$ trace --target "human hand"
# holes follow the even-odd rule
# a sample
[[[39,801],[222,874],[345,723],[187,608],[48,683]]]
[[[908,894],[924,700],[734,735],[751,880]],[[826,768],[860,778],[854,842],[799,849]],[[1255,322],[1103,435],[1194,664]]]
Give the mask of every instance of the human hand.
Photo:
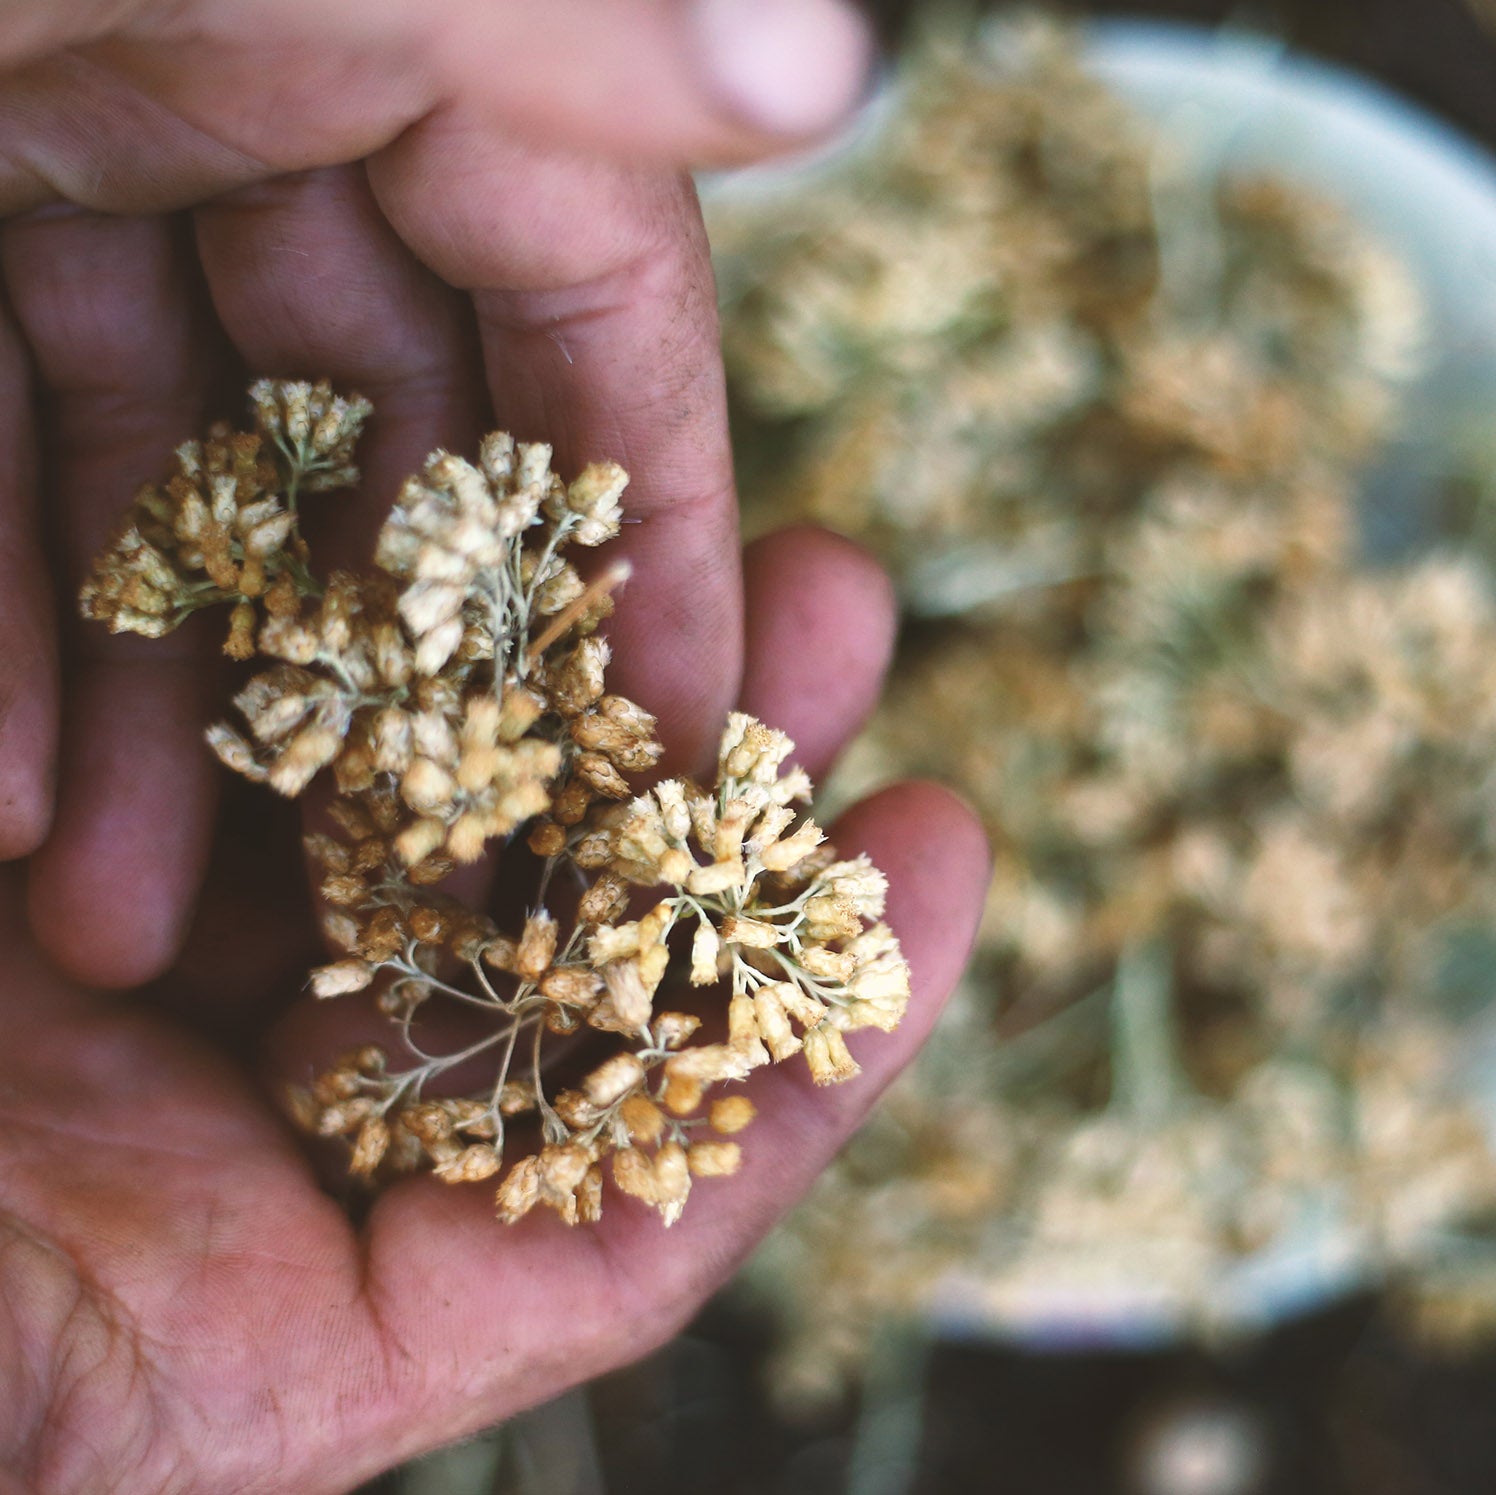
[[[615,686],[655,710],[681,767],[702,759],[736,688],[742,641],[736,530],[710,264],[693,195],[679,163],[744,159],[829,126],[854,99],[867,58],[863,29],[837,0],[452,0],[437,9],[414,0],[15,0],[0,23],[0,264],[9,298],[0,328],[0,857],[32,854],[28,908],[36,939],[58,965],[87,984],[129,986],[161,973],[179,946],[207,859],[216,780],[199,738],[216,670],[214,639],[190,626],[165,642],[66,636],[61,671],[53,618],[138,484],[159,476],[162,454],[199,430],[251,373],[329,377],[372,398],[381,411],[366,442],[363,504],[321,555],[356,565],[400,478],[437,445],[465,451],[493,425],[556,441],[560,468],[612,456],[631,469],[630,605],[615,623]],[[55,541],[57,583],[42,558]]]
[[[864,1074],[847,1085],[815,1090],[800,1065],[759,1070],[747,1084],[760,1116],[743,1136],[744,1166],[734,1177],[703,1181],[692,1208],[667,1232],[651,1208],[613,1192],[598,1225],[569,1229],[545,1211],[506,1229],[494,1220],[490,1188],[408,1178],[382,1194],[359,1228],[318,1188],[312,1168],[263,1096],[263,1086],[307,1073],[355,1034],[364,1012],[354,997],[324,1004],[296,998],[261,1045],[268,984],[294,994],[316,927],[285,904],[296,868],[254,882],[246,870],[263,845],[233,840],[182,963],[154,1005],[96,998],[51,972],[26,933],[12,879],[0,909],[9,961],[0,1007],[0,1437],[0,1495],[254,1491],[306,1495],[343,1490],[400,1459],[464,1435],[646,1352],[676,1330],[812,1180],[921,1041],[958,972],[980,911],[988,866],[982,836],[967,811],[940,789],[903,785],[856,807],[832,832],[843,853],[866,850],[891,877],[889,917],[913,969],[914,1001],[899,1031],[853,1038]],[[860,551],[816,531],[797,531],[753,546],[744,569],[748,627],[739,705],[798,737],[806,767],[820,772],[873,702],[895,624],[887,585]],[[246,1066],[194,1030],[237,1031],[236,1050],[269,1057]]]

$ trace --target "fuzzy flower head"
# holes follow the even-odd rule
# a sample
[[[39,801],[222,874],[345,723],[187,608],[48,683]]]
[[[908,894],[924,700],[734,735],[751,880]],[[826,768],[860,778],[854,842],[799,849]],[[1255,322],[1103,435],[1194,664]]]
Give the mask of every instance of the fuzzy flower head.
[[[305,567],[306,551],[297,529],[298,494],[349,487],[359,480],[351,454],[371,409],[365,400],[334,396],[329,385],[260,381],[250,390],[257,430],[247,432],[216,424],[204,440],[184,443],[174,454],[171,472],[163,483],[143,486],[116,537],[98,558],[78,600],[83,617],[105,623],[111,630],[157,637],[173,630],[195,611],[221,603],[234,603],[225,652],[242,660],[255,654],[253,630],[264,609],[289,588],[293,595],[308,595],[316,589]]]

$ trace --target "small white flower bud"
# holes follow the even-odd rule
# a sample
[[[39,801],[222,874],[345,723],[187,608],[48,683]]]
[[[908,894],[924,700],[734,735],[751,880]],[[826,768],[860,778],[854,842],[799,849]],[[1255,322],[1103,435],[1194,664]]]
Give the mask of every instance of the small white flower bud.
[[[347,959],[317,968],[311,973],[310,988],[317,998],[327,998],[361,990],[370,985],[374,974],[374,966],[360,959]]]

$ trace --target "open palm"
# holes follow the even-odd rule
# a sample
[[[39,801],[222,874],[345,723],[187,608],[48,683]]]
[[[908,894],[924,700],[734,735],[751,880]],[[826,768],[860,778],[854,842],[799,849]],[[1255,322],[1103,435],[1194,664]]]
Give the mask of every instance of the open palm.
[[[862,1040],[863,1079],[830,1095],[776,1070],[753,1080],[759,1111],[738,1176],[712,1182],[673,1231],[628,1199],[611,1198],[601,1227],[568,1231],[549,1217],[500,1228],[487,1189],[407,1180],[380,1198],[357,1227],[325,1191],[269,1096],[329,1054],[360,1008],[300,1001],[303,917],[294,863],[256,871],[261,834],[219,837],[219,880],[198,898],[213,841],[217,779],[199,738],[217,688],[213,641],[186,628],[161,644],[56,633],[55,613],[134,489],[252,374],[328,376],[376,401],[362,488],[317,552],[321,564],[360,563],[399,479],[436,445],[464,450],[495,424],[556,444],[560,468],[612,456],[631,470],[630,588],[615,620],[613,685],[656,711],[679,768],[695,767],[734,702],[796,735],[813,772],[832,755],[870,704],[893,627],[886,589],[855,551],[815,534],[764,544],[740,566],[710,265],[684,163],[747,157],[826,125],[850,102],[866,54],[857,27],[829,0],[75,0],[16,0],[0,10],[0,856],[31,857],[0,889],[0,1495],[339,1491],[400,1458],[481,1426],[652,1347],[691,1311],[811,1180],[927,1029],[969,943],[984,880],[985,850],[966,812],[935,789],[894,790],[854,812],[836,833],[846,851],[866,847],[893,877],[890,915],[913,965],[917,1001],[899,1034]],[[88,989],[145,982],[171,972],[142,998]],[[802,42],[786,51],[770,34],[789,17]]]
[[[799,1066],[758,1074],[750,1084],[761,1118],[746,1134],[742,1172],[703,1184],[681,1224],[666,1232],[653,1211],[613,1193],[600,1225],[569,1230],[548,1214],[507,1229],[494,1222],[490,1188],[409,1180],[384,1193],[358,1227],[319,1185],[313,1168],[266,1098],[276,1079],[303,1074],[363,1020],[357,997],[333,1004],[294,1000],[295,978],[273,973],[303,959],[284,874],[264,884],[248,873],[258,854],[230,839],[224,869],[238,878],[203,901],[204,932],[154,1003],[92,995],[55,974],[28,938],[14,880],[5,885],[0,933],[9,956],[0,1009],[6,1035],[0,1078],[0,1461],[27,1495],[97,1492],[338,1492],[401,1458],[478,1428],[647,1351],[679,1326],[811,1181],[922,1038],[960,967],[982,900],[986,848],[966,811],[940,789],[905,785],[858,806],[833,832],[843,850],[867,850],[892,876],[890,916],[913,966],[916,1000],[899,1034],[863,1036],[864,1077],[830,1092],[812,1090]],[[744,570],[748,628],[741,705],[799,735],[808,766],[821,769],[870,704],[892,635],[887,589],[866,559],[839,540],[803,530],[754,546]],[[280,1013],[264,1034],[256,1013]]]

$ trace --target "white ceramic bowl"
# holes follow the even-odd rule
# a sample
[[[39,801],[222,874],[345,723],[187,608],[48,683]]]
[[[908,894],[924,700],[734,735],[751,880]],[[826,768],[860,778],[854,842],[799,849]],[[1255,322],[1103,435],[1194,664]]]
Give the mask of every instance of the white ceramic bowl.
[[[1414,271],[1428,306],[1430,342],[1426,367],[1410,393],[1402,428],[1372,484],[1374,537],[1393,547],[1426,527],[1426,498],[1468,449],[1470,432],[1496,424],[1496,160],[1455,129],[1372,80],[1283,50],[1263,37],[1164,23],[1098,22],[1088,30],[1087,53],[1094,71],[1160,127],[1172,144],[1187,143],[1204,173],[1267,170],[1340,204]]]

